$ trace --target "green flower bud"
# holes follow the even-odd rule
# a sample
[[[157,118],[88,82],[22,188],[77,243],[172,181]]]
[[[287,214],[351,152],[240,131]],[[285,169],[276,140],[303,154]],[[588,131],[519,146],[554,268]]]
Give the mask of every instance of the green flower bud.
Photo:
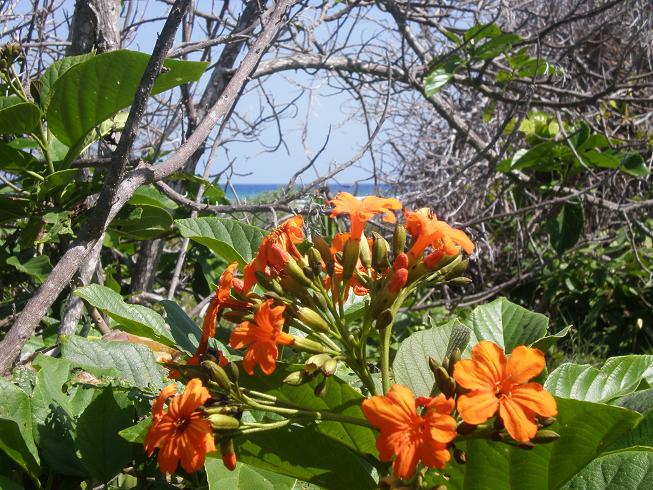
[[[322,260],[321,255],[315,247],[311,247],[308,252],[308,261],[312,271],[315,276],[319,275],[322,269]]]
[[[375,232],[374,234],[373,232],[374,240],[372,251],[372,265],[374,269],[378,272],[384,271],[390,266],[390,262],[388,257],[389,249],[389,244],[382,236]]]
[[[361,240],[349,239],[345,244],[343,254],[343,282],[347,282],[352,276],[355,269],[358,264]]]
[[[393,253],[395,257],[404,252],[406,241],[406,229],[404,225],[397,223],[394,230],[392,247]]]
[[[334,269],[334,263],[330,248],[328,244],[324,238],[318,234],[313,234],[313,238],[312,240],[315,247],[318,251],[320,255],[326,266],[327,272],[329,275],[333,275]]]
[[[298,386],[305,383],[311,379],[311,376],[306,374],[304,371],[296,371],[291,373],[285,378],[284,377],[283,383],[293,386]]]
[[[301,285],[307,287],[311,287],[312,283],[310,279],[305,275],[301,267],[293,260],[289,260],[285,265],[284,269],[287,274]]]
[[[207,418],[213,429],[218,430],[233,430],[238,429],[240,425],[240,421],[233,417],[226,415],[215,413],[214,414],[210,414]]]
[[[533,436],[532,442],[537,443],[548,443],[553,442],[559,439],[560,435],[554,431],[546,429],[538,430],[534,437]]]
[[[337,362],[334,358],[330,358],[322,365],[321,370],[323,374],[327,377],[331,376],[336,373],[337,367]]]
[[[209,360],[201,362],[201,365],[207,372],[212,380],[216,382],[219,386],[227,392],[231,390],[231,383],[227,374],[224,369],[214,362]]]
[[[359,257],[362,264],[366,269],[370,269],[372,262],[372,258],[371,251],[369,247],[369,241],[364,237],[362,237],[359,243]]]
[[[326,333],[330,331],[330,326],[322,316],[315,311],[306,307],[300,307],[297,314],[298,319],[303,323],[314,331],[319,332]]]

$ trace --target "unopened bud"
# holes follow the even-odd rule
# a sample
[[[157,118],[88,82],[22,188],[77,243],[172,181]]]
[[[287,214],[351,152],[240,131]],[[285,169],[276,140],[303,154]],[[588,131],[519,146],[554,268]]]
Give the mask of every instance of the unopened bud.
[[[327,390],[327,378],[325,378],[315,387],[314,392],[315,396],[319,397],[323,397],[326,394]]]
[[[302,270],[306,276],[307,277],[310,279],[312,279],[316,276],[315,275],[312,268],[310,266],[306,265],[302,267]]]
[[[223,369],[229,378],[232,382],[237,383],[239,378],[239,370],[237,364],[233,362],[229,362],[229,363],[225,365]]]
[[[233,323],[240,323],[246,321],[252,321],[254,317],[251,313],[245,310],[230,310],[222,313],[221,318]]]
[[[210,414],[207,418],[213,429],[220,430],[234,430],[239,428],[240,424],[239,420],[233,417],[227,415],[215,413],[214,414]]]
[[[334,269],[334,263],[330,248],[328,244],[324,238],[318,234],[314,233],[312,241],[315,247],[318,251],[320,255],[326,266],[327,272],[329,275],[333,275]]]
[[[531,450],[535,448],[535,444],[534,444],[531,442],[522,442],[518,444],[518,446],[519,448],[527,450]]]
[[[296,350],[307,352],[316,353],[321,353],[325,350],[322,344],[302,337],[295,337],[294,344],[293,342],[292,347]]]
[[[311,379],[311,376],[307,375],[304,371],[296,371],[291,373],[285,378],[284,377],[283,383],[293,386],[297,386],[303,384]]]
[[[543,418],[539,419],[539,424],[537,424],[541,427],[547,427],[555,423],[556,419],[555,417],[546,417],[548,418]]]
[[[290,260],[286,262],[284,270],[288,275],[302,285],[309,288],[312,284],[311,280],[305,275],[301,267],[293,260]]]
[[[553,442],[559,439],[560,435],[554,431],[546,429],[538,430],[534,437],[533,436],[532,442],[537,443],[548,443]]]
[[[463,465],[467,463],[467,456],[466,452],[458,448],[455,448],[453,452],[454,458],[457,463]]]
[[[460,276],[468,269],[469,259],[459,260],[459,262],[447,272],[447,278],[451,278]]]
[[[358,263],[361,240],[359,239],[350,239],[345,244],[343,254],[343,282],[347,282],[351,278]]]
[[[451,279],[451,280],[448,281],[448,284],[460,286],[465,286],[471,283],[472,283],[472,279],[468,277],[462,276]]]
[[[337,369],[337,362],[335,359],[331,358],[324,363],[321,368],[322,373],[327,377],[334,375]]]
[[[408,270],[404,268],[401,268],[397,270],[396,269],[388,286],[389,291],[394,293],[398,293],[407,283],[408,279]]]
[[[425,257],[424,256],[423,262],[426,267],[430,269],[438,265],[444,256],[444,251],[439,249],[432,252]]]
[[[363,236],[360,242],[359,253],[359,257],[362,264],[366,269],[370,268],[372,264],[372,257],[370,248],[368,240]]]
[[[454,375],[453,374],[454,365],[459,361],[460,361],[462,356],[459,348],[455,348],[451,354],[449,355],[448,362],[448,371],[450,375]]]
[[[315,311],[306,307],[300,307],[297,316],[299,320],[314,331],[319,332],[325,333],[329,332],[330,328],[329,324],[325,321],[323,317]]]
[[[201,362],[202,367],[207,371],[211,379],[217,383],[220,387],[226,391],[231,391],[231,383],[227,374],[224,369],[214,362],[209,360]]]
[[[322,269],[322,260],[321,255],[315,247],[311,247],[308,252],[308,259],[309,265],[314,275],[317,276],[319,275]]]
[[[392,246],[393,254],[396,258],[400,254],[404,252],[406,241],[406,229],[404,225],[397,223],[394,230],[393,237]]]
[[[279,282],[275,280],[263,272],[259,271],[255,271],[255,274],[257,281],[265,290],[273,292],[280,296],[284,296],[284,291]]]
[[[390,265],[388,256],[389,250],[389,244],[379,233],[373,233],[374,239],[372,250],[372,266],[377,272],[381,272],[387,269]]]
[[[407,254],[402,252],[396,256],[393,266],[393,269],[396,271],[407,268],[409,263]]]
[[[447,371],[444,367],[440,367],[434,371],[434,376],[437,384],[441,392],[448,398],[452,397],[455,392],[455,382],[449,375]]]
[[[237,461],[234,447],[232,439],[220,439],[220,449],[223,463],[227,469],[232,471],[235,469]]]
[[[394,315],[390,309],[387,309],[382,311],[376,320],[376,325],[375,323],[377,329],[381,329],[385,328],[389,326],[393,323],[394,319]]]
[[[442,367],[442,365],[434,358],[429,356],[428,361],[430,370],[435,374],[435,371]]]

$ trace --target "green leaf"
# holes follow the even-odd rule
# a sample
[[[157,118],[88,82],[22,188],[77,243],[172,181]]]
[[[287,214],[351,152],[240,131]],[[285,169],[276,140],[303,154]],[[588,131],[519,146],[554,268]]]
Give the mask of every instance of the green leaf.
[[[121,438],[118,434],[119,431],[131,425],[134,417],[134,408],[126,393],[113,392],[113,388],[109,386],[100,391],[79,418],[75,440],[83,464],[96,479],[106,483],[131,462],[133,449],[130,443]]]
[[[568,363],[562,365],[549,374],[544,387],[553,394],[562,397],[595,402],[606,403],[632,392],[638,387],[644,377],[650,378],[653,374],[653,355],[629,355],[609,358],[600,369],[587,365]]]
[[[146,54],[127,50],[118,50],[97,55],[70,68],[55,81],[47,112],[48,129],[62,142],[72,148],[95,127],[120,110],[130,106],[150,57]],[[198,80],[206,68],[207,63],[176,60],[169,59],[163,63],[167,71],[158,76],[152,91],[152,96],[182,84]]]
[[[0,134],[22,134],[31,132],[36,127],[40,120],[41,112],[39,108],[34,103],[26,102],[16,96],[9,96],[5,97],[0,97]]]
[[[4,490],[24,490],[24,485],[18,483],[13,480],[12,480],[5,476],[1,475],[0,476],[0,487]]]
[[[241,462],[237,463],[236,468],[232,471],[225,468],[221,458],[211,453],[207,455],[205,466],[209,490],[221,490],[225,489],[234,490],[248,490],[252,489],[261,490],[291,490],[295,487],[296,479],[265,470],[253,467]]]
[[[97,308],[105,312],[113,319],[121,325],[125,331],[133,334],[150,338],[169,346],[175,346],[174,340],[163,318],[158,313],[151,309],[140,305],[133,305],[125,303],[120,295],[107,287],[95,284],[75,289],[75,294]]]
[[[0,169],[16,175],[28,175],[24,170],[30,170],[32,171],[39,170],[38,166],[38,162],[34,156],[28,153],[12,147],[4,143],[0,143]]]
[[[498,298],[490,303],[476,307],[470,317],[465,323],[472,329],[475,336],[469,345],[470,347],[481,340],[490,340],[504,349],[507,354],[519,345],[529,345],[540,339],[546,335],[548,326],[548,318],[541,314],[530,311],[503,298]]]
[[[138,188],[128,202],[130,204],[134,206],[145,205],[160,207],[164,209],[171,210],[178,208],[177,204],[159,191],[152,185],[145,186],[142,186]]]
[[[547,222],[547,227],[552,245],[556,251],[560,255],[572,247],[578,242],[583,230],[584,220],[582,207],[578,204],[568,202],[563,204],[561,209],[556,218]]]
[[[49,174],[39,188],[38,197],[39,200],[44,200],[54,192],[59,189],[61,189],[70,183],[79,175],[79,169],[65,169]]]
[[[241,266],[252,260],[256,254],[261,241],[266,234],[264,230],[235,220],[223,219],[215,217],[203,217],[177,220],[175,222],[182,236],[206,246],[227,262],[238,261]]]
[[[30,204],[30,201],[26,199],[0,194],[0,223],[10,220],[20,219],[24,217]]]
[[[152,423],[152,418],[148,416],[136,424],[121,430],[117,433],[124,439],[132,443],[143,444],[145,440],[148,431]]]
[[[633,392],[614,401],[614,404],[643,414],[653,409],[653,388],[649,388],[642,390]]]
[[[16,256],[7,257],[6,263],[12,266],[18,270],[34,278],[37,282],[42,283],[48,276],[52,269],[48,255],[42,255],[30,258],[30,259],[22,265]]]
[[[25,392],[12,383],[0,378],[0,416],[0,448],[15,462],[29,474],[34,477],[40,472],[39,466],[40,462],[37,449],[34,441],[31,414],[31,400]]]
[[[462,352],[471,338],[471,330],[457,319],[443,325],[435,326],[423,331],[419,331],[411,335],[401,343],[394,360],[393,369],[396,382],[411,388],[416,396],[430,396],[434,383],[434,376],[429,367],[428,358],[432,357],[440,363],[446,358],[458,347]]]
[[[460,66],[462,62],[458,57],[456,59],[437,65],[427,73],[424,79],[424,92],[427,97],[431,97],[441,91],[444,86],[454,77],[456,71]]]
[[[556,345],[559,340],[565,337],[570,331],[573,326],[569,325],[558,332],[554,334],[543,337],[531,344],[531,347],[537,348],[545,352],[555,345]]]
[[[160,302],[166,313],[165,320],[170,327],[172,335],[176,342],[178,347],[182,348],[188,354],[193,355],[198,345],[202,334],[201,330],[174,301],[164,300]]]
[[[556,423],[549,427],[560,435],[560,439],[550,444],[537,444],[532,450],[525,450],[516,446],[494,441],[484,440],[457,441],[456,446],[467,453],[467,463],[463,466],[452,461],[444,472],[450,477],[446,480],[447,488],[471,490],[482,489],[514,489],[545,490],[558,488],[571,479],[623,434],[628,432],[641,420],[641,416],[633,412],[616,407],[573,400],[557,399],[559,413]],[[437,483],[446,483],[441,479]]]
[[[93,53],[87,53],[77,56],[72,56],[61,59],[51,64],[45,71],[40,80],[41,81],[40,96],[40,104],[45,112],[49,106],[52,90],[55,82],[67,71],[72,67],[89,59],[96,55]]]
[[[648,412],[635,428],[625,434],[609,447],[608,450],[611,451],[629,448],[637,446],[644,446],[653,447],[653,410]]]
[[[122,235],[132,239],[141,240],[149,240],[160,236],[169,231],[173,223],[172,217],[168,211],[161,207],[141,204],[132,212],[128,218],[115,218],[111,224],[110,229]]]
[[[315,425],[307,427],[290,426],[271,431],[249,434],[242,440],[236,440],[238,460],[263,469],[282,474],[321,486],[326,489],[351,489],[364,490],[377,488],[377,484],[370,475],[371,468],[345,445],[339,443],[317,431]]]
[[[631,490],[643,490],[650,489],[653,478],[653,451],[637,450],[632,450],[608,454],[594,460],[563,487],[564,490],[591,490],[595,489],[608,490],[626,489]]]
[[[124,342],[118,342],[100,339],[89,340],[78,336],[69,336],[62,339],[62,356],[73,365],[97,376],[110,376],[124,382],[129,386],[159,389],[163,386],[167,371],[157,363],[151,350],[143,345]]]
[[[630,153],[625,156],[621,161],[621,169],[623,172],[635,177],[644,177],[649,176],[650,172],[642,155],[635,153]]]
[[[317,377],[310,382],[297,386],[291,386],[282,382],[284,378],[294,371],[298,371],[302,367],[278,362],[274,373],[268,376],[254,375],[247,375],[241,366],[240,386],[274,396],[283,401],[312,410],[325,410],[360,419],[365,420],[361,409],[362,395],[336,376],[328,378],[326,393],[321,397],[315,396],[314,391],[321,380]],[[371,428],[331,421],[322,421],[315,430],[347,446],[363,455],[368,455],[376,456],[376,434]]]

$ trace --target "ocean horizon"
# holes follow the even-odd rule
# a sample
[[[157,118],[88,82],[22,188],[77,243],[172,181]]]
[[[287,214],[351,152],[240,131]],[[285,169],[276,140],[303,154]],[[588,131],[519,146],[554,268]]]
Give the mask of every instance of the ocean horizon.
[[[287,184],[236,183],[232,183],[233,191],[231,187],[224,188],[224,184],[219,185],[225,190],[226,197],[230,200],[235,200],[234,189],[239,199],[251,199],[263,193],[276,191],[281,188],[285,187]],[[329,188],[329,191],[333,194],[340,192],[347,192],[358,196],[377,195],[384,196],[391,188],[386,184],[380,184],[376,186],[372,183],[351,183],[347,184],[329,183],[324,185]]]

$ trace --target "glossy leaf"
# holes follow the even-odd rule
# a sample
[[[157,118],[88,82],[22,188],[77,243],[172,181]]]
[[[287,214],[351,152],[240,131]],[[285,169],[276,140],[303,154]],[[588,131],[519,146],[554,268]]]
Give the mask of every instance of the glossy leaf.
[[[151,309],[140,305],[133,305],[125,303],[120,295],[107,287],[95,284],[75,289],[75,294],[106,313],[122,326],[124,330],[134,334],[150,338],[167,345],[175,346],[174,340],[163,318],[158,313]]]
[[[653,379],[653,355],[629,355],[609,358],[599,370],[593,366],[568,363],[562,365],[549,374],[544,386],[547,390],[557,396],[579,400],[607,403],[618,397],[626,395],[634,391],[640,384],[643,378]]]
[[[169,231],[173,223],[172,217],[168,211],[161,207],[141,204],[130,214],[128,218],[118,218],[113,220],[110,228],[120,234],[129,238],[139,240],[149,240],[161,236]]]
[[[32,277],[39,283],[43,282],[48,276],[52,269],[48,255],[42,255],[30,258],[29,260],[21,264],[17,256],[10,256],[6,261],[7,264],[12,266],[19,271]]]
[[[39,472],[39,455],[34,441],[31,414],[31,400],[25,392],[12,383],[0,378],[0,416],[0,449],[29,474],[35,477]]]
[[[53,63],[46,69],[41,78],[40,99],[40,104],[44,111],[47,110],[50,100],[54,83],[67,71],[72,67],[89,59],[96,55],[93,53],[87,53],[82,55],[65,57]]]
[[[592,490],[596,489],[607,490],[643,490],[650,489],[653,478],[653,450],[631,450],[608,454],[594,460],[561,489],[568,490]]]
[[[187,353],[191,355],[195,352],[202,334],[201,330],[174,301],[164,300],[160,302],[166,313],[165,320],[170,327],[171,333],[177,344],[181,348]]]
[[[71,148],[96,126],[131,104],[149,59],[149,55],[133,51],[119,50],[100,54],[73,66],[57,79],[53,86],[51,98],[47,111],[48,129],[62,142]],[[153,95],[183,84],[199,79],[208,64],[200,62],[191,62],[171,59],[163,62],[167,71],[158,76],[152,91]]]
[[[38,166],[38,162],[35,157],[28,153],[12,147],[4,143],[0,143],[0,169],[16,175],[27,175],[26,170],[30,170],[32,171],[39,170]]]
[[[220,457],[209,453],[206,460],[205,465],[209,490],[221,490],[225,489],[236,490],[248,490],[252,489],[261,490],[291,490],[295,487],[296,479],[258,468],[239,462],[233,471],[228,470],[224,465]]]
[[[650,410],[643,418],[633,429],[625,434],[611,445],[608,450],[612,451],[630,448],[637,446],[645,446],[653,448],[653,410]]]
[[[264,230],[235,220],[223,219],[215,217],[202,217],[177,220],[175,221],[182,236],[186,237],[209,248],[217,255],[221,257],[227,262],[236,261],[243,265],[250,261],[256,254],[261,241],[266,234]]]
[[[472,329],[474,335],[470,343],[470,347],[481,340],[491,340],[504,349],[509,354],[517,345],[529,345],[540,339],[546,335],[548,326],[548,318],[541,314],[530,311],[503,298],[498,298],[490,303],[479,306],[474,309],[469,319],[465,321],[466,325]]]
[[[159,389],[163,386],[167,371],[157,363],[151,350],[144,345],[98,339],[92,340],[77,336],[70,336],[62,339],[62,356],[76,367],[81,368],[96,376],[107,376],[123,382],[130,386]]]
[[[431,97],[441,91],[444,86],[454,77],[456,71],[460,66],[462,62],[458,57],[456,59],[440,64],[436,66],[428,72],[424,79],[424,92],[427,97]]]
[[[38,125],[41,114],[40,109],[34,103],[26,102],[16,96],[7,96],[5,97],[0,97],[0,134],[23,134],[31,132]]]
[[[152,418],[148,416],[136,424],[123,429],[117,433],[124,439],[129,442],[143,445],[148,431],[152,423]]]
[[[432,357],[440,363],[458,347],[462,352],[471,338],[471,330],[456,319],[443,325],[433,326],[426,330],[415,332],[401,343],[394,360],[393,367],[396,382],[410,387],[417,396],[430,396],[434,383],[434,375],[429,367],[428,358]]]
[[[122,470],[132,460],[132,446],[118,435],[119,431],[131,425],[134,417],[134,408],[126,393],[116,392],[110,386],[101,390],[80,416],[78,421],[75,442],[80,454],[82,462],[89,471],[98,481],[107,482]]]

